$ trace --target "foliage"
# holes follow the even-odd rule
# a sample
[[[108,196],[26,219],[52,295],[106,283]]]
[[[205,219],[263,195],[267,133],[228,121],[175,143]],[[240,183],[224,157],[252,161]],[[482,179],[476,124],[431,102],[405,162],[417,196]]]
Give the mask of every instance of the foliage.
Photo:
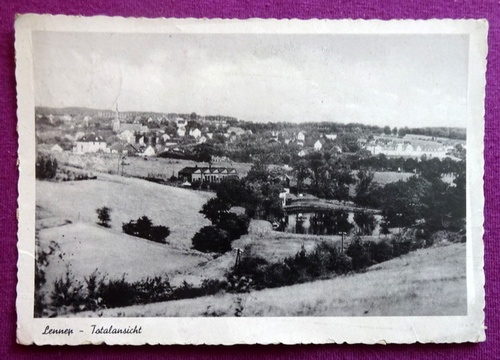
[[[130,222],[122,224],[122,229],[124,233],[134,236],[139,237],[163,244],[167,243],[166,239],[170,234],[170,230],[168,227],[160,225],[158,226],[154,226],[151,220],[146,216],[142,216],[136,220],[131,220]]]
[[[50,155],[38,154],[37,158],[36,167],[36,178],[41,180],[48,179],[53,179],[56,175],[58,168],[58,163],[56,159]]]
[[[204,217],[211,221],[214,225],[219,223],[223,217],[227,215],[230,208],[231,208],[231,204],[217,197],[208,200],[202,207],[200,213],[204,215]]]
[[[370,247],[368,242],[363,242],[359,236],[356,236],[351,242],[346,250],[346,254],[351,258],[352,264],[352,268],[356,271],[364,269],[369,266],[373,264],[370,252]]]
[[[242,260],[235,269],[227,275],[229,287],[228,291],[237,292],[244,292],[254,289],[272,288],[291,285],[304,282],[311,281],[320,277],[344,274],[351,270],[351,263],[349,258],[339,252],[335,246],[324,242],[317,245],[311,253],[307,253],[303,247],[295,256],[286,258],[282,261],[274,263],[269,263],[263,258],[256,256],[247,256],[242,258]]]
[[[366,235],[371,235],[374,230],[376,226],[376,221],[375,217],[372,213],[364,212],[356,212],[354,215],[354,220],[356,224],[359,228],[361,234]]]
[[[211,252],[224,253],[231,250],[231,240],[227,231],[224,230],[212,225],[213,226],[206,226],[202,228],[193,236],[192,241],[193,248],[199,251],[208,253]]]
[[[96,209],[96,211],[98,218],[98,225],[108,228],[112,227],[109,224],[111,220],[110,214],[112,210],[111,208],[104,206],[103,207]]]

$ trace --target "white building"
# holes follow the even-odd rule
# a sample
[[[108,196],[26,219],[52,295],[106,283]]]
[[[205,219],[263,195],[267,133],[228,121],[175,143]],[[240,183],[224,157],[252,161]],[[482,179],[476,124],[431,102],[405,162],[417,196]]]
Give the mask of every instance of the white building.
[[[194,128],[196,129],[190,129],[189,134],[191,136],[195,138],[196,139],[200,138],[202,133],[201,132],[198,128]]]
[[[304,146],[305,138],[305,134],[303,132],[299,132],[297,136],[297,144],[300,146]]]
[[[319,140],[317,140],[314,145],[314,149],[317,151],[320,151],[322,149],[323,145],[321,141]]]
[[[102,137],[94,134],[83,135],[85,136],[76,141],[76,145],[73,152],[80,154],[89,153],[94,153],[99,151],[108,152],[106,143]]]
[[[153,147],[152,146],[148,146],[141,154],[141,156],[154,156],[156,153]]]

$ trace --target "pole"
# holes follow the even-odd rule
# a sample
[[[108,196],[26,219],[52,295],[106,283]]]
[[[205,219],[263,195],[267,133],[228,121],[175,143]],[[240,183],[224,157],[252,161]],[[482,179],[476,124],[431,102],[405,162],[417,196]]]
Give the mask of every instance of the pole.
[[[341,236],[341,254],[343,254],[344,248],[344,234],[342,231]]]

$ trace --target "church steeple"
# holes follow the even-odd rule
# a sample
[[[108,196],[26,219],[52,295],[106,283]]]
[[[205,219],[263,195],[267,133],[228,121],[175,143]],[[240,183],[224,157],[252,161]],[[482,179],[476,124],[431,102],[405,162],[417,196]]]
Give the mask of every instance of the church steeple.
[[[120,119],[118,107],[118,103],[116,103],[115,118],[114,116],[113,125],[113,131],[115,132],[119,132],[120,128]]]

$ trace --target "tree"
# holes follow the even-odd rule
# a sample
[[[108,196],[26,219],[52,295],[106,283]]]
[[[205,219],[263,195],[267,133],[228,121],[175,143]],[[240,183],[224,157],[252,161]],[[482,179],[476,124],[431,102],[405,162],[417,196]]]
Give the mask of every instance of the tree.
[[[376,194],[379,188],[373,181],[374,175],[373,173],[364,171],[358,171],[357,176],[358,180],[358,184],[356,186],[356,194],[353,200],[357,204],[361,206],[378,208],[378,200]]]
[[[218,228],[214,226],[206,226],[202,228],[193,236],[192,241],[193,248],[199,251],[207,253],[211,252],[224,253],[231,250],[231,241],[226,231]]]
[[[109,228],[111,227],[109,223],[110,223],[111,219],[110,214],[112,210],[111,208],[104,206],[103,207],[96,209],[96,211],[98,218],[99,222],[97,224],[104,227]]]
[[[398,128],[396,127],[395,126],[392,130],[392,134],[395,136],[399,135],[398,134]]]
[[[161,243],[166,243],[166,239],[170,234],[170,230],[168,227],[160,225],[158,226],[154,226],[151,220],[146,216],[142,216],[135,221],[131,220],[131,221],[122,225],[122,229],[124,233],[134,236],[139,237],[156,242]]]
[[[53,179],[57,173],[58,165],[57,160],[50,155],[39,154],[37,157],[36,170],[36,179]]]
[[[391,128],[389,126],[385,126],[383,130],[384,134],[386,135],[390,135],[391,133]]]
[[[374,215],[370,213],[364,212],[356,212],[354,215],[354,220],[355,222],[358,226],[360,230],[360,233],[364,235],[371,235],[376,226],[376,221]]]
[[[211,221],[214,226],[219,223],[223,217],[228,212],[232,205],[217,197],[214,198],[210,199],[205,203],[200,211],[200,213],[204,215],[204,217]]]

